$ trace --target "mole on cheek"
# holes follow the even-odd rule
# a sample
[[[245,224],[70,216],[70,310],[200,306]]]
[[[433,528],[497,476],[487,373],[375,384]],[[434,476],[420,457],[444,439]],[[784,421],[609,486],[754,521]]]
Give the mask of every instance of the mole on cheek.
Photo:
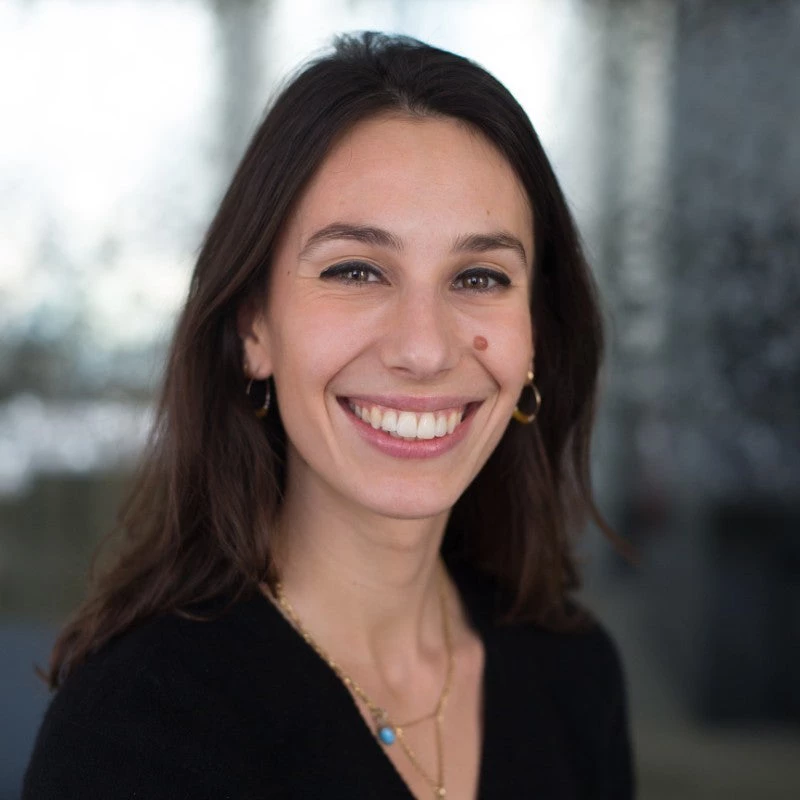
[[[475,349],[481,351],[485,351],[488,347],[488,342],[486,338],[482,336],[476,335],[473,341],[473,345]]]

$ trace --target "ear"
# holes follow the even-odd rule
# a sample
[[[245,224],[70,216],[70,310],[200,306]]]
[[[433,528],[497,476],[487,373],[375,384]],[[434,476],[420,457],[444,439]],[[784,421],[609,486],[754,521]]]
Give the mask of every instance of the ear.
[[[265,309],[259,306],[252,300],[246,300],[239,308],[237,314],[237,331],[242,342],[243,358],[247,377],[258,380],[265,379],[272,374],[272,362],[271,339],[267,323]]]
[[[530,361],[535,367],[537,344],[537,332],[535,324],[532,321],[531,326],[531,356]]]

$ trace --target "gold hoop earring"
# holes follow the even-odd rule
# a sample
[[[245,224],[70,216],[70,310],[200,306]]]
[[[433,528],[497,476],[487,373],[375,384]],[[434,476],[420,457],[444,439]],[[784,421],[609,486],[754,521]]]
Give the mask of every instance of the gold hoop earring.
[[[525,425],[532,423],[537,417],[541,407],[542,399],[540,394],[534,382],[534,370],[530,369],[527,375],[527,381],[524,387],[529,387],[532,392],[535,405],[533,412],[528,414],[521,410],[518,404],[514,409],[512,415],[514,420]]]
[[[263,381],[264,387],[264,395],[260,405],[254,407],[254,412],[256,417],[262,419],[266,416],[269,410],[271,399],[271,393],[270,380],[269,377]],[[262,383],[262,381],[257,381],[251,378],[247,384],[246,393],[253,403],[254,399],[250,393],[254,383]]]

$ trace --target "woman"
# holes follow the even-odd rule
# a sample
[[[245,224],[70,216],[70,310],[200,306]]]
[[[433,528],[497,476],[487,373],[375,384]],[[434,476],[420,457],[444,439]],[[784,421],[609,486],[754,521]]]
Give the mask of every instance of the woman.
[[[602,336],[593,285],[564,199],[528,118],[504,87],[472,62],[411,40],[369,34],[340,39],[334,52],[309,65],[284,89],[257,132],[209,229],[172,347],[152,444],[121,520],[121,551],[55,645],[49,678],[57,693],[45,719],[26,778],[26,798],[106,797],[187,798],[630,797],[632,792],[624,692],[618,659],[606,635],[565,598],[577,581],[567,533],[586,512],[595,515],[586,467]]]

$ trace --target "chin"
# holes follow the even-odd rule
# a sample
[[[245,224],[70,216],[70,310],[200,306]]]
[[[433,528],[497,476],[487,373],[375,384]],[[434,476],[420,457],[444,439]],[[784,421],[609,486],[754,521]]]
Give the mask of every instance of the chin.
[[[407,520],[420,520],[433,518],[448,514],[459,498],[462,492],[442,490],[422,490],[417,487],[406,487],[401,490],[396,485],[383,491],[374,491],[360,500],[360,504],[376,514],[390,519]]]

